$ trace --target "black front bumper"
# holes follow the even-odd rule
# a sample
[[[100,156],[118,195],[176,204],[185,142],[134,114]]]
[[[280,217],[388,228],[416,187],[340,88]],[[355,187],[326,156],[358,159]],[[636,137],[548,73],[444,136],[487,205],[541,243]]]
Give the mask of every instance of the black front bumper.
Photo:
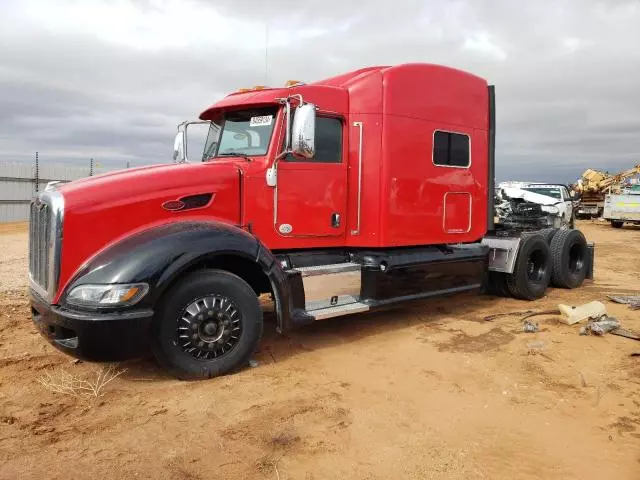
[[[32,320],[40,332],[53,346],[70,355],[89,361],[111,361],[131,359],[145,355],[149,349],[150,328],[153,315],[153,310],[133,310],[107,313],[101,312],[86,312],[65,309],[55,305],[50,305],[32,290],[31,295]]]

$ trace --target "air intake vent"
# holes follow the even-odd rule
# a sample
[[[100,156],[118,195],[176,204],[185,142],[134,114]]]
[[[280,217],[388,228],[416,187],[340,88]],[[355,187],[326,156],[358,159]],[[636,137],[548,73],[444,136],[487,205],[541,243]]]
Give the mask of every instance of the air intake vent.
[[[51,222],[50,207],[46,203],[34,202],[31,205],[29,231],[29,264],[31,279],[47,292],[49,285],[49,273],[50,251],[49,247],[51,231]]]
[[[30,208],[29,241],[29,270],[31,287],[41,295],[45,300],[52,301],[58,286],[62,240],[62,228],[64,209],[64,199],[60,192],[53,190],[49,190],[40,194],[39,198],[32,202]]]
[[[179,200],[185,205],[181,210],[186,210],[205,207],[210,202],[213,195],[212,193],[208,193],[204,194],[201,194],[183,197]]]

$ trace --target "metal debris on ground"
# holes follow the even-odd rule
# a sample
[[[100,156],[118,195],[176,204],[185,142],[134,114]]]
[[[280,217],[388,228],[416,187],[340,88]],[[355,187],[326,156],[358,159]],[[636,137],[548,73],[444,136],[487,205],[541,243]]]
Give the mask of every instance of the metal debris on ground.
[[[608,295],[608,298],[612,301],[616,303],[629,305],[630,308],[634,310],[640,309],[640,295]]]
[[[528,320],[524,320],[522,328],[523,332],[528,333],[534,333],[538,332],[539,328],[537,323],[534,323]]]
[[[602,336],[607,333],[635,340],[640,341],[640,334],[631,331],[620,327],[620,324],[616,318],[604,315],[596,319],[592,319],[587,325],[581,327],[579,334],[582,335],[588,335],[593,334],[598,336]]]
[[[559,315],[561,312],[557,309],[551,309],[553,310],[548,310],[537,312],[535,312],[528,314],[522,318],[523,322],[526,319],[536,316],[551,315]]]
[[[249,367],[254,368],[255,368],[259,366],[259,364],[257,360],[252,359],[250,360],[249,361]]]
[[[610,332],[611,334],[616,335],[635,340],[640,341],[640,334],[635,333],[626,329],[620,328],[617,329]]]
[[[523,321],[528,318],[535,316],[548,315],[557,315],[561,313],[557,308],[552,310],[538,311],[531,310],[510,312],[493,314],[485,317],[484,318],[485,321],[491,321],[497,318],[505,316],[522,316]]]
[[[610,332],[619,328],[620,326],[619,322],[613,317],[609,317],[605,315],[597,320],[590,322],[588,326],[591,332],[596,335],[601,336],[606,333]]]
[[[484,321],[491,321],[497,318],[499,318],[505,316],[516,316],[527,315],[536,312],[532,310],[526,310],[524,311],[519,311],[500,313],[489,315],[485,317],[484,316]]]

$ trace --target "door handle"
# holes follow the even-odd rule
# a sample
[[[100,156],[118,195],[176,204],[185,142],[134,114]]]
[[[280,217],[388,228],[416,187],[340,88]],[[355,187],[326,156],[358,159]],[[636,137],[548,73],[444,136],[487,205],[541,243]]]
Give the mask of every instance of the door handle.
[[[340,221],[341,217],[339,213],[334,212],[331,217],[331,226],[334,228],[339,228],[340,224]]]

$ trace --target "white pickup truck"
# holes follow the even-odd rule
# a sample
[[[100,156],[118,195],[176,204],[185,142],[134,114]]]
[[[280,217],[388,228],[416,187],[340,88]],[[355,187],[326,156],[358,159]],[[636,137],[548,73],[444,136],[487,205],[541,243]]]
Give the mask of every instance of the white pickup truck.
[[[558,218],[560,228],[574,228],[576,208],[574,202],[576,199],[572,197],[568,189],[565,185],[557,184],[533,183],[525,182],[502,182],[498,186],[509,198],[520,198],[528,202],[535,203],[541,205],[542,210]]]
[[[636,187],[624,191],[620,194],[607,194],[605,198],[605,203],[604,207],[603,218],[611,222],[612,227],[617,228],[622,228],[625,222],[627,223],[640,224],[640,187]]]

